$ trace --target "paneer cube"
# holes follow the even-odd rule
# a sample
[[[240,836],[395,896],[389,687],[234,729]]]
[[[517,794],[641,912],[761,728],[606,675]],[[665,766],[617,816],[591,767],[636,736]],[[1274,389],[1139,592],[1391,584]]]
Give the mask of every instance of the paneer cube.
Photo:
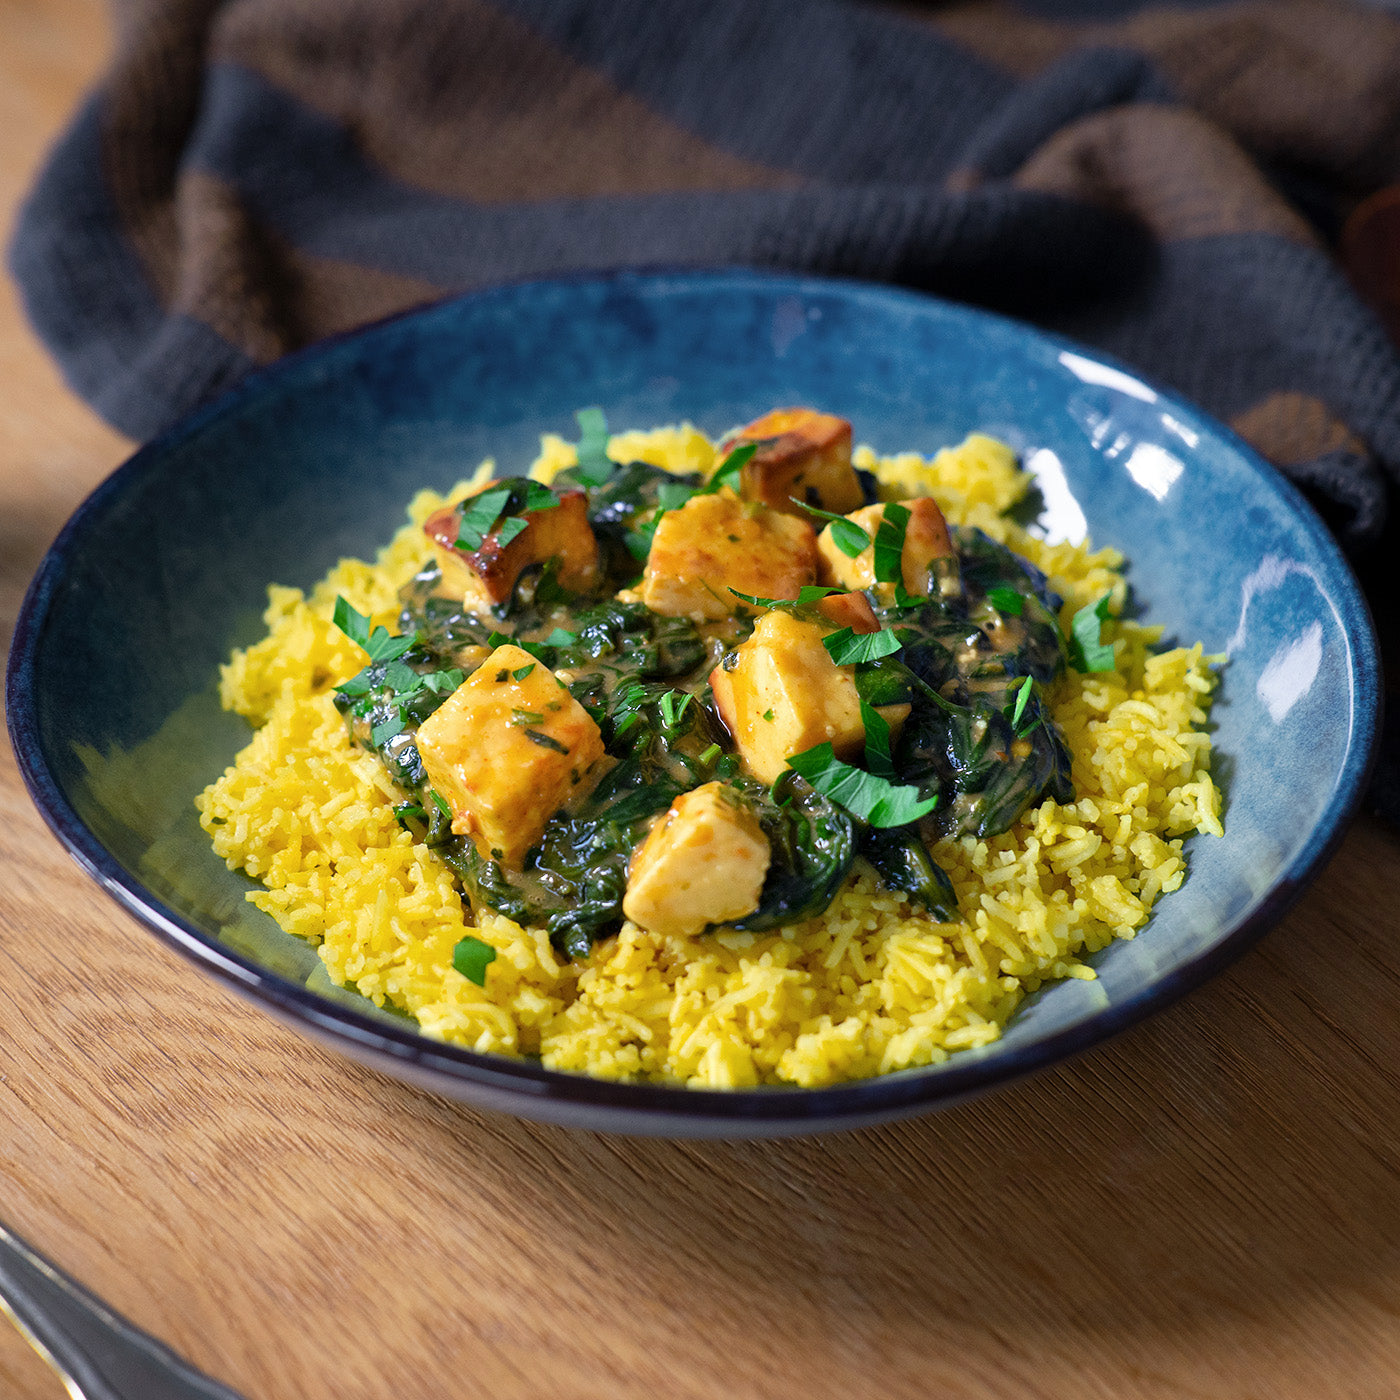
[[[722,665],[711,672],[710,681],[719,713],[749,771],[763,783],[771,783],[786,769],[788,757],[829,741],[838,757],[850,760],[860,757],[866,736],[852,667],[836,665],[821,641],[831,628],[773,609],[760,620],[750,638],[737,649],[733,666],[728,670]],[[908,716],[909,705],[882,706],[880,712],[894,728]]]
[[[770,845],[755,815],[738,793],[722,782],[710,782],[679,797],[658,821],[631,859],[623,908],[627,917],[651,932],[669,936],[688,936],[701,933],[708,925],[734,922],[757,909],[771,857]]]
[[[868,599],[863,592],[847,592],[828,595],[817,602],[817,609],[838,628],[850,627],[856,634],[867,635],[880,630],[880,624]]]
[[[655,531],[640,591],[641,600],[654,611],[669,616],[685,616],[697,621],[722,619],[738,611],[751,611],[731,590],[755,596],[786,599],[796,598],[802,586],[814,583],[816,568],[816,534],[809,522],[782,514],[756,502],[743,501],[725,487],[715,493],[691,497],[684,506],[663,515]]]
[[[901,554],[901,571],[904,588],[912,595],[928,596],[932,590],[943,590],[945,577],[957,588],[956,570],[936,569],[935,560],[953,561],[956,557],[946,522],[938,505],[929,497],[917,497],[900,502],[910,511]],[[875,584],[873,543],[853,559],[835,544],[832,525],[828,525],[818,538],[822,583],[852,590],[867,589]],[[847,517],[865,530],[873,542],[886,510],[885,503],[878,503],[850,513]]]
[[[865,497],[851,460],[852,430],[849,421],[801,407],[774,410],[745,426],[724,443],[728,450],[752,441],[759,444],[758,450],[742,469],[741,494],[748,499],[761,501],[777,510],[803,517],[803,512],[793,499],[836,513],[846,513],[861,505]]]
[[[479,549],[472,551],[457,546],[461,517],[467,502],[435,512],[423,525],[443,573],[442,594],[463,600],[467,609],[483,616],[509,600],[524,569],[556,558],[560,585],[577,593],[591,588],[598,578],[598,546],[587,516],[587,495],[578,490],[562,492],[557,506],[523,512],[525,528],[504,544],[500,543],[501,526],[486,535]],[[502,484],[493,481],[481,489],[486,491]]]
[[[471,838],[483,856],[517,868],[528,850],[537,844],[550,817],[591,784],[590,770],[605,751],[598,726],[552,671],[520,648],[506,643],[494,649],[488,658],[418,729],[416,743],[430,784],[452,808],[454,832]]]

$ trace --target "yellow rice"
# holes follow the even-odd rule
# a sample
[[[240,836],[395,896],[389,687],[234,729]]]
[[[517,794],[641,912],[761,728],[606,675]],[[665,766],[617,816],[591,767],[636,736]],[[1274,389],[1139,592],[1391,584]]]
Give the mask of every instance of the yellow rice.
[[[1000,837],[944,841],[936,851],[960,897],[961,922],[936,924],[859,872],[823,915],[776,933],[664,938],[629,924],[579,964],[558,957],[544,933],[487,912],[475,926],[449,869],[398,825],[391,808],[398,796],[374,757],[351,747],[331,689],[361,668],[363,655],[329,620],[337,594],[394,630],[397,589],[420,565],[429,549],[418,524],[446,498],[424,491],[411,503],[410,520],[374,563],[343,560],[312,593],[272,586],[264,641],[233,655],[222,676],[222,699],[257,728],[252,741],[197,805],[216,852],[265,886],[247,897],[289,932],[314,943],[333,981],[414,1016],[426,1034],[482,1051],[535,1056],[554,1069],[724,1088],[776,1082],[813,1086],[942,1061],[952,1052],[993,1042],[1023,996],[1049,980],[1095,975],[1080,957],[1141,929],[1159,895],[1176,889],[1186,873],[1181,841],[1192,832],[1223,834],[1204,724],[1215,677],[1199,647],[1154,653],[1160,629],[1116,623],[1117,671],[1066,677],[1052,688],[1052,709],[1073,754],[1074,804],[1043,802]],[[889,498],[930,492],[954,522],[979,526],[1038,565],[1065,599],[1063,619],[1111,589],[1116,611],[1125,594],[1117,552],[1035,540],[1003,517],[1028,486],[1006,446],[976,435],[930,459],[857,450],[857,465],[876,471]],[[681,470],[710,470],[713,444],[689,425],[613,437],[611,455]],[[482,989],[452,969],[453,946],[469,932],[497,949]],[[546,481],[574,459],[572,447],[547,437],[534,473]]]

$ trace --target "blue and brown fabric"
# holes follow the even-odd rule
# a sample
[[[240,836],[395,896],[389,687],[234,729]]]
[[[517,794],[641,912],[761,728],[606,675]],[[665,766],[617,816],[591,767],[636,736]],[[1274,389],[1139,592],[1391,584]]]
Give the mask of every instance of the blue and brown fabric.
[[[1400,159],[1400,19],[1377,6],[1319,0],[1260,0],[1153,7],[1112,0],[877,5],[824,0],[115,0],[119,37],[109,73],[53,153],[20,220],[10,259],[33,321],[77,391],[118,428],[143,439],[260,366],[309,341],[453,291],[558,271],[630,265],[743,264],[894,281],[1013,314],[1113,352],[1222,417],[1304,489],[1374,583],[1392,488],[1400,478],[1400,360],[1382,318],[1400,320]]]

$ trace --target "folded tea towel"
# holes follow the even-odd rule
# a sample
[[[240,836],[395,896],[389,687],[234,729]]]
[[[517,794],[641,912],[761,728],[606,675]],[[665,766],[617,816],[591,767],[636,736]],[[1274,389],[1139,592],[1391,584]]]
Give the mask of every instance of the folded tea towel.
[[[143,439],[264,363],[318,337],[452,291],[560,271],[631,265],[741,264],[894,281],[1009,313],[1112,352],[1223,418],[1302,487],[1362,567],[1387,529],[1387,486],[1400,477],[1400,359],[1375,309],[1400,311],[1400,217],[1376,221],[1378,192],[1400,182],[1400,19],[1379,6],[1323,0],[1246,0],[1154,6],[1119,0],[867,4],[829,0],[114,0],[119,34],[111,70],[55,149],[22,213],[9,256],[32,320],[75,388],[118,428]]]

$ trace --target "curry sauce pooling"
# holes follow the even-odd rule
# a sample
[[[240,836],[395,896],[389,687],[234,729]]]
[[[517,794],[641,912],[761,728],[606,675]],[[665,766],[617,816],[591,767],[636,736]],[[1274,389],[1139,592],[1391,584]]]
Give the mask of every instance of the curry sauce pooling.
[[[579,958],[630,918],[652,931],[698,934],[718,925],[757,932],[820,914],[863,859],[885,887],[940,921],[957,917],[953,887],[933,855],[940,837],[999,834],[1042,797],[1071,802],[1070,756],[1043,694],[1065,665],[1107,670],[1113,654],[1098,638],[1104,603],[1082,610],[1067,638],[1056,621],[1061,603],[1038,570],[978,530],[950,528],[929,498],[883,503],[850,461],[850,424],[798,408],[773,412],[732,436],[720,466],[708,480],[605,457],[599,425],[585,418],[578,464],[547,485],[521,477],[493,481],[425,523],[435,557],[404,590],[397,638],[341,604],[336,621],[372,658],[335,696],[356,743],[376,753],[402,794],[398,819],[456,871],[473,903],[547,930],[560,951]]]

